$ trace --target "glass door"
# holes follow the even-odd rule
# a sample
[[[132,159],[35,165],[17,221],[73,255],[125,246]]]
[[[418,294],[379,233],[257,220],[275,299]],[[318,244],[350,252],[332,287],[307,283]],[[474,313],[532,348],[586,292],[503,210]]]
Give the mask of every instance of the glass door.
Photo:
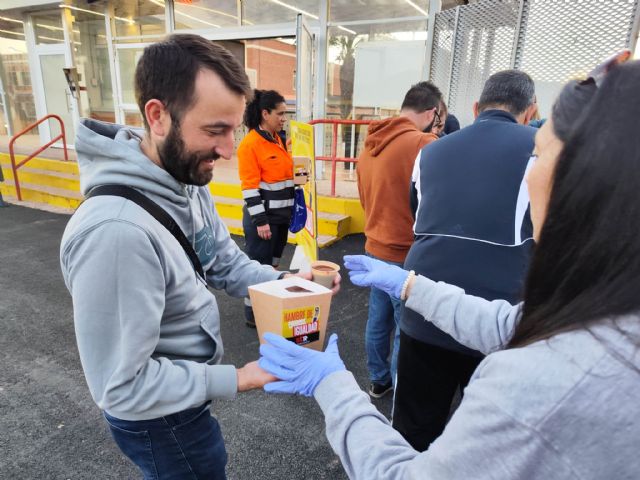
[[[116,45],[115,56],[116,81],[118,82],[118,107],[116,113],[116,123],[139,127],[143,126],[143,120],[136,102],[134,85],[135,71],[138,62],[142,55],[144,48],[150,44],[147,43],[133,43],[127,44]]]
[[[27,32],[28,40],[31,45],[30,52],[31,68],[37,118],[39,119],[49,114],[59,115],[64,124],[67,144],[73,146],[75,135],[75,125],[79,118],[78,102],[75,97],[76,93],[70,91],[63,68],[73,66],[71,52],[63,21],[62,12],[58,11],[33,13],[29,17]],[[40,143],[47,143],[53,138],[60,134],[59,122],[50,119],[39,126]]]
[[[11,119],[8,108],[6,100],[6,96],[3,83],[2,76],[2,63],[0,60],[0,135],[3,136],[7,135],[12,137],[13,131],[11,123]]]
[[[296,34],[296,54],[297,58],[296,77],[296,120],[303,122],[308,122],[312,119],[313,87],[314,83],[313,78],[313,36],[308,27],[302,15],[300,13],[297,17]]]
[[[68,86],[63,69],[67,65],[64,45],[54,45],[58,48],[47,47],[46,51],[39,52],[37,56],[37,73],[41,80],[42,91],[40,93],[37,107],[39,119],[48,114],[54,114],[59,116],[64,124],[67,144],[73,144],[75,136],[75,124],[78,120],[77,103]],[[60,133],[59,122],[51,119],[41,125],[41,139],[44,144]]]

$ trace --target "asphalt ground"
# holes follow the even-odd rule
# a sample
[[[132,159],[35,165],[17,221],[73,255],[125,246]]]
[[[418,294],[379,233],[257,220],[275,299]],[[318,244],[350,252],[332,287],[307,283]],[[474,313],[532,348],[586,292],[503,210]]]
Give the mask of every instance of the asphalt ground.
[[[69,216],[11,205],[0,209],[0,479],[109,479],[140,478],[138,471],[116,447],[98,409],[92,400],[85,382],[75,341],[71,299],[62,280],[59,264],[59,243]],[[296,396],[271,395],[259,391],[238,394],[235,400],[213,402],[212,411],[221,424],[229,457],[227,472],[229,479],[347,479],[339,460],[326,441],[323,416],[314,400]],[[342,290],[332,301],[328,333],[338,332],[341,357],[364,389],[368,384],[365,361],[364,332],[367,314],[368,290],[356,287],[343,275]],[[225,353],[224,362],[240,366],[259,357],[256,331],[245,326],[242,300],[229,297],[223,292],[215,292],[220,307]],[[363,252],[363,235],[352,235],[321,251],[320,258],[342,264],[342,255]],[[391,395],[373,402],[388,418],[390,413]],[[288,265],[294,248],[287,246],[282,265]],[[243,237],[232,237],[243,248]]]

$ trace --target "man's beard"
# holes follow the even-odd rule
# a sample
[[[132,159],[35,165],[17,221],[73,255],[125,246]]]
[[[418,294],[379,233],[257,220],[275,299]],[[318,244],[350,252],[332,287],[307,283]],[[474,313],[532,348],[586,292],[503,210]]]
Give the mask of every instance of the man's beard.
[[[203,152],[189,152],[186,148],[181,133],[179,122],[174,119],[169,133],[162,144],[157,147],[158,155],[162,164],[166,171],[170,174],[178,181],[185,184],[200,186],[206,185],[211,181],[213,174],[212,170],[206,170],[201,172],[199,168],[201,161],[210,159],[217,160],[220,156],[211,151]]]

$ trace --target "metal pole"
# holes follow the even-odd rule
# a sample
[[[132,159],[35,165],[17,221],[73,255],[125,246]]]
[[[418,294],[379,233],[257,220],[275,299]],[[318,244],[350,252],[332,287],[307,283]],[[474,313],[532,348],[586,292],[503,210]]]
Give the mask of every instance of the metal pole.
[[[121,88],[120,82],[117,73],[116,57],[114,44],[113,33],[115,30],[115,23],[113,22],[114,12],[113,2],[107,2],[104,8],[105,22],[105,29],[106,41],[109,65],[109,71],[111,79],[111,95],[113,103],[114,117],[114,122],[120,124],[124,124],[124,115],[120,108]]]
[[[4,70],[3,62],[0,62],[0,100],[3,106],[3,110],[7,127],[7,133],[9,137],[13,136],[14,130],[13,124],[13,120],[11,114],[11,110],[8,103],[8,96],[3,86],[9,84],[6,80],[6,74]]]
[[[452,100],[453,78],[453,74],[455,63],[456,56],[458,52],[457,45],[457,40],[461,6],[457,6],[455,16],[454,27],[452,35],[452,40],[451,57],[448,84],[447,104],[449,108],[452,108]]]
[[[175,9],[173,0],[165,0],[165,28],[167,33],[172,33],[175,29]]]
[[[325,118],[326,114],[328,69],[327,66],[328,44],[328,25],[330,2],[329,0],[320,0],[319,5],[319,29],[315,42],[316,50],[312,84],[314,84],[313,117],[315,119]],[[325,128],[324,124],[320,124],[314,132],[315,150],[315,156],[324,156]],[[317,173],[319,177],[324,175],[324,162],[316,162]]]
[[[6,207],[8,206],[3,200],[2,192],[0,190],[0,208]],[[2,173],[2,168],[0,168],[0,182],[4,182],[3,171]]]
[[[334,123],[333,126],[332,144],[331,151],[332,171],[331,180],[331,196],[334,197],[335,195],[336,174],[337,158],[337,145],[338,123]]]
[[[637,47],[638,38],[640,31],[640,2],[636,2],[636,6],[635,8],[633,22],[630,29],[629,34],[628,44],[631,51],[634,53]]]
[[[63,141],[64,152],[64,156],[65,162],[69,160],[67,147],[66,136],[65,127],[63,122],[61,118],[57,117],[58,121],[59,120],[61,132],[61,136]]]
[[[466,78],[469,80],[464,91],[464,97],[469,98],[470,91],[473,90],[472,86],[476,77],[484,84],[484,79],[480,70],[480,66],[478,61],[480,53],[480,45],[483,31],[482,28],[475,28],[470,31],[469,40],[470,56],[469,54],[470,61],[468,67],[469,69]],[[471,105],[477,99],[475,98],[471,98]],[[486,52],[491,52],[487,48]],[[475,95],[475,92],[471,92]]]
[[[426,55],[423,73],[423,79],[427,80],[431,80],[430,75],[433,52],[433,47],[435,31],[436,15],[441,11],[441,0],[430,0],[428,13],[429,15],[427,23],[427,32]]]
[[[483,79],[483,83],[489,77],[491,73],[490,69],[492,57],[489,53],[493,52],[495,40],[495,28],[491,28],[488,32],[488,35],[485,50],[485,59],[484,64],[482,68],[481,78]]]
[[[510,64],[512,69],[519,69],[522,61],[522,51],[524,44],[524,40],[526,36],[526,25],[528,18],[529,4],[529,0],[520,0],[520,3],[517,21],[515,26],[514,39]]]

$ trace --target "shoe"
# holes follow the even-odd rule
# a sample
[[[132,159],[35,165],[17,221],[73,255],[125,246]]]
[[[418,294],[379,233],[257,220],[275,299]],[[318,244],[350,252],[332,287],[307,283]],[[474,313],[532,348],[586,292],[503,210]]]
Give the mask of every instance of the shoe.
[[[391,381],[387,382],[389,383],[383,384],[372,382],[370,385],[368,393],[372,397],[378,399],[383,397],[389,392],[393,390],[393,386]]]
[[[245,322],[248,327],[252,328],[256,328],[255,318],[254,315],[252,307],[250,306],[245,305],[244,308],[245,318]]]

